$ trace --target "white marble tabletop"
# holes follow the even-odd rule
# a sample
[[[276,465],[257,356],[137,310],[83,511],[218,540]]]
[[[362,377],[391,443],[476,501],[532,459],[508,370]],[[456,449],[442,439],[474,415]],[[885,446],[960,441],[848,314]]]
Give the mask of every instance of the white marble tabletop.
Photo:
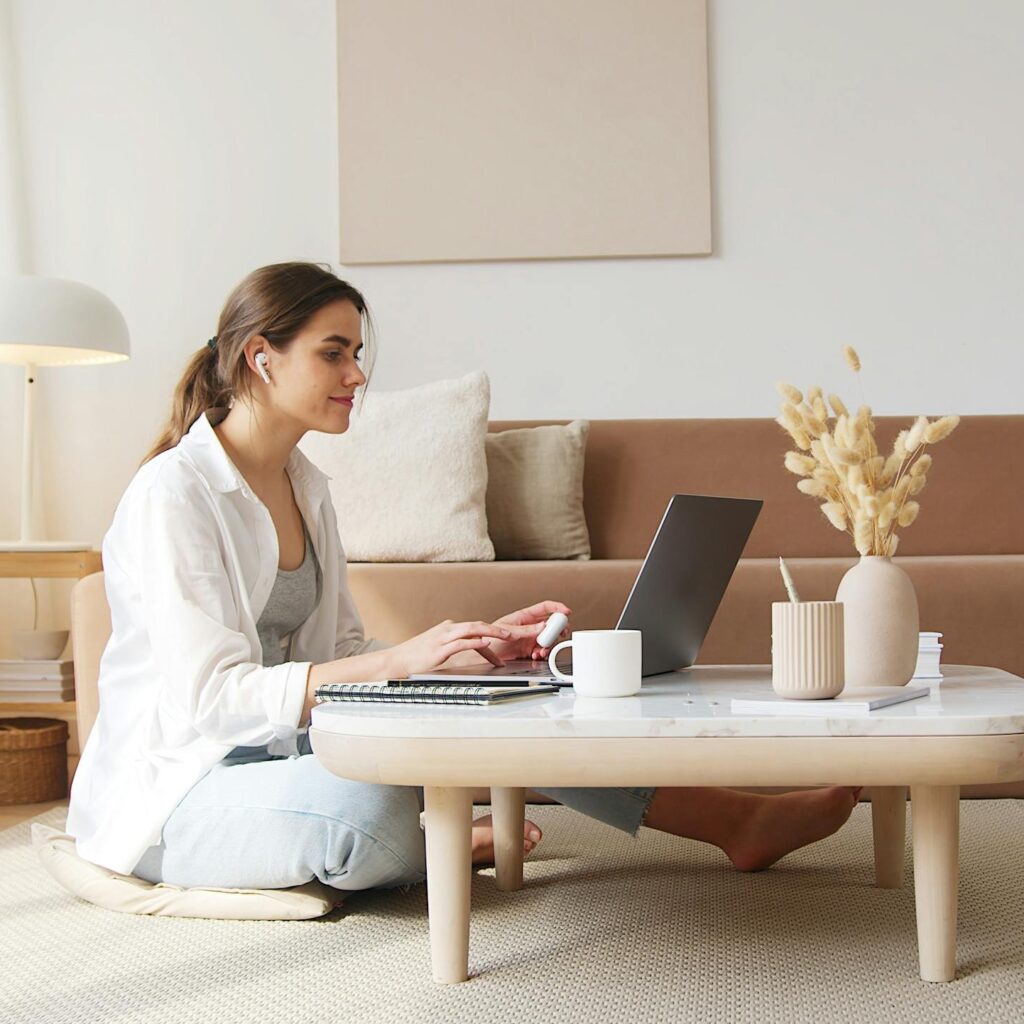
[[[351,735],[390,737],[452,738],[665,737],[908,736],[944,736],[1024,733],[1024,679],[997,668],[944,665],[942,681],[913,680],[912,686],[929,686],[929,695],[859,715],[828,717],[732,714],[731,698],[771,697],[771,666],[702,666],[647,679],[638,695],[626,698],[579,698],[569,688],[551,695],[494,706],[328,703],[313,707],[312,729]]]

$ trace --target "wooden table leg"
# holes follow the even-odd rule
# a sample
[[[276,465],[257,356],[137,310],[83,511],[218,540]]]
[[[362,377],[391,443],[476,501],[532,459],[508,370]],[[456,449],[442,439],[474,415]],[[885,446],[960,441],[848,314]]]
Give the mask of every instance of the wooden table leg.
[[[523,878],[523,861],[525,806],[525,789],[519,788],[492,787],[491,791],[497,888],[506,892],[521,889]]]
[[[944,982],[953,980],[956,968],[956,936],[959,858],[959,786],[911,786],[914,867],[920,968],[920,976],[924,981]]]
[[[472,792],[470,788],[424,787],[428,906],[433,975],[434,982],[445,984],[465,981],[468,976],[469,920],[472,865],[471,860]]]
[[[905,851],[907,787],[879,787],[871,787],[871,802],[876,886],[883,888],[900,888],[903,882]]]

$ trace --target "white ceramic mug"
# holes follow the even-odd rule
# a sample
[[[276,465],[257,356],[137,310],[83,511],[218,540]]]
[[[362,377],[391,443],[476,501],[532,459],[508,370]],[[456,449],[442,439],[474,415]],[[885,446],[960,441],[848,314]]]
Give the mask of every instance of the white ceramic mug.
[[[563,681],[571,682],[575,691],[583,697],[629,697],[641,689],[642,635],[640,630],[576,630],[570,639],[557,644],[549,654],[549,666],[553,674]],[[562,649],[573,648],[573,674],[568,676],[557,668],[556,656]]]

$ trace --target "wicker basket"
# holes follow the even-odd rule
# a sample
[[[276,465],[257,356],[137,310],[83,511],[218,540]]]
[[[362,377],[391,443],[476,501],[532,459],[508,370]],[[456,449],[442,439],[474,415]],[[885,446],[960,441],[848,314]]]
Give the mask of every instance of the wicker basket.
[[[39,718],[0,718],[0,805],[31,804],[64,799],[68,789],[67,756],[68,724],[62,720]]]

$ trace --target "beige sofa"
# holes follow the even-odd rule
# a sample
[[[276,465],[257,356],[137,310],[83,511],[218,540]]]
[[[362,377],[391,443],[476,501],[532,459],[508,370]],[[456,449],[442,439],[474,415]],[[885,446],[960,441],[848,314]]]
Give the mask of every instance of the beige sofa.
[[[440,564],[350,564],[349,580],[368,635],[398,642],[443,619],[490,618],[547,597],[564,601],[572,608],[574,629],[613,626],[669,497],[676,491],[763,498],[765,505],[698,659],[702,663],[768,663],[770,659],[770,604],[784,598],[776,558],[785,555],[804,599],[832,599],[844,571],[856,561],[850,538],[828,525],[813,500],[796,491],[796,478],[781,466],[788,439],[770,419],[592,420],[586,459],[584,502],[594,556],[588,561],[516,561]],[[996,666],[1024,676],[1024,471],[1024,416],[966,416],[957,431],[938,446],[918,521],[902,534],[899,563],[910,574],[918,593],[922,629],[944,632],[944,662]],[[99,657],[111,628],[99,574],[76,585],[72,610],[80,740],[83,746],[97,710],[95,683]],[[879,441],[889,443],[908,419],[876,418]],[[965,791],[965,795],[1024,795],[1024,783]],[[531,422],[493,422],[491,430],[538,425]]]
[[[768,663],[770,659],[770,605],[785,598],[776,557],[785,555],[803,599],[833,599],[843,573],[857,560],[850,537],[827,524],[815,501],[796,491],[796,478],[781,465],[790,440],[772,419],[592,420],[586,456],[583,500],[593,549],[591,561],[515,561],[443,564],[350,564],[348,578],[368,634],[392,641],[404,639],[443,619],[489,619],[541,599],[561,599],[573,609],[573,628],[612,627],[671,494],[679,492],[763,498],[764,507],[697,661],[704,663]],[[937,446],[918,521],[901,534],[899,564],[909,573],[918,593],[921,629],[943,632],[944,662],[996,666],[1024,676],[1024,416],[965,416],[956,432]],[[878,442],[888,444],[913,417],[876,417]],[[984,789],[984,793],[1024,795],[1024,783]],[[493,422],[491,431],[539,425],[535,422]]]

